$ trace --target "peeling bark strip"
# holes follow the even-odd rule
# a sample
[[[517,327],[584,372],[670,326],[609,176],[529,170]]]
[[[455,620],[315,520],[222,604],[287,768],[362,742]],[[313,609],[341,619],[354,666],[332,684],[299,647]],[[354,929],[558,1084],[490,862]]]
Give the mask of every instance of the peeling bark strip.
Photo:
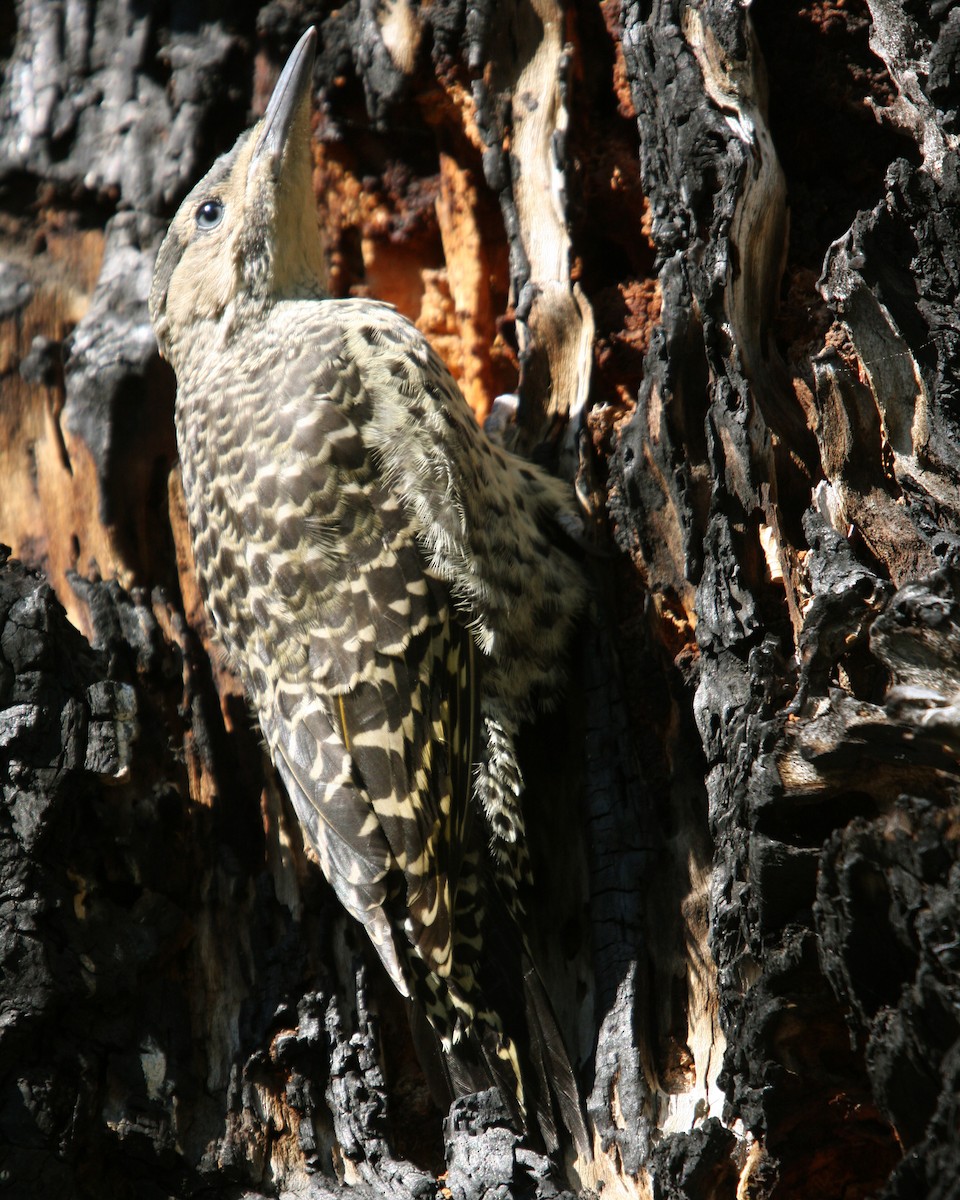
[[[159,231],[188,184],[263,106],[280,60],[316,13],[297,3],[244,6],[216,21],[141,5],[20,0],[0,13],[0,538],[53,586],[9,560],[0,565],[0,993],[0,1181],[17,1197],[222,1195],[545,1197],[582,1183],[605,1197],[955,1196],[960,1186],[960,855],[957,848],[960,665],[958,296],[960,15],[949,6],[866,0],[832,4],[679,0],[475,4],[354,1],[321,13],[315,179],[335,290],[376,293],[400,305],[439,346],[480,414],[499,393],[519,393],[519,437],[530,448],[585,411],[579,483],[610,524],[615,552],[597,561],[597,618],[583,636],[581,694],[525,746],[538,900],[530,915],[561,1015],[580,1051],[597,1160],[571,1175],[521,1145],[487,1095],[437,1114],[416,1065],[404,1014],[305,857],[235,686],[210,646],[192,575],[172,454],[171,384],[146,335],[145,292]]]
[[[488,43],[489,69],[474,86],[478,120],[488,145],[483,164],[488,184],[499,193],[506,228],[511,237],[511,282],[516,309],[522,390],[553,418],[578,420],[587,402],[594,325],[589,304],[578,285],[571,282],[572,250],[568,232],[567,189],[570,50],[564,42],[564,13],[560,4],[538,0],[530,4],[509,4],[497,13],[492,42]],[[540,417],[536,410],[524,415],[528,441],[536,442]]]

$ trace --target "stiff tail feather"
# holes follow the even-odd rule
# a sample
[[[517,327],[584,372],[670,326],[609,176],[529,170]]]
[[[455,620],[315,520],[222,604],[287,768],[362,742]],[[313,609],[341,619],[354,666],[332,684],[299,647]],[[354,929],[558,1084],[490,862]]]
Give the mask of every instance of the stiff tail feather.
[[[590,1145],[578,1085],[548,994],[518,927],[504,905],[495,926],[498,937],[486,940],[486,956],[497,955],[477,968],[478,1002],[475,1019],[446,1050],[422,1005],[410,1005],[410,1021],[415,1048],[437,1106],[445,1109],[455,1099],[492,1088],[498,1090],[512,1123],[553,1157],[560,1151],[564,1128],[582,1158],[590,1157]]]

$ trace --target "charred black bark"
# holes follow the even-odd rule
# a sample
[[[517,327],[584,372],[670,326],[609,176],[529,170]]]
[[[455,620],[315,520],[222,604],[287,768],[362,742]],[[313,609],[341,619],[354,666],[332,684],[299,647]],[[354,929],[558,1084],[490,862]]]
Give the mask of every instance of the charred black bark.
[[[539,898],[531,929],[579,1063],[597,1152],[582,1184],[665,1197],[957,1196],[960,1010],[958,806],[960,618],[958,20],[945,6],[866,0],[841,6],[698,0],[590,4],[240,5],[174,21],[165,5],[20,3],[0,20],[0,455],[0,534],[57,589],[10,560],[0,565],[0,715],[3,1022],[0,1026],[0,1176],[13,1196],[305,1194],[432,1196],[442,1182],[453,1196],[555,1196],[572,1178],[523,1146],[484,1096],[437,1114],[415,1062],[402,1008],[305,855],[236,688],[210,650],[184,546],[172,466],[171,377],[154,353],[144,306],[156,241],[176,200],[262,104],[276,64],[309,21],[319,24],[317,170],[334,287],[378,290],[411,308],[479,395],[518,391],[518,438],[576,478],[603,553],[587,558],[597,586],[568,708],[525,741]]]

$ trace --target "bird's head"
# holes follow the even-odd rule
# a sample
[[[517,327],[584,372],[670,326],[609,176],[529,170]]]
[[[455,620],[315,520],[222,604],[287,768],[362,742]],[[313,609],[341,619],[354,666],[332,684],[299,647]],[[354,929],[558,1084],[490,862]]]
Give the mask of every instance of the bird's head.
[[[316,34],[312,27],[301,37],[283,69],[263,118],[218,160],[182,203],[158,252],[150,298],[150,316],[163,354],[175,362],[178,344],[198,322],[230,320],[246,306],[260,306],[279,298],[319,293],[324,263],[313,192],[310,144],[311,90]]]

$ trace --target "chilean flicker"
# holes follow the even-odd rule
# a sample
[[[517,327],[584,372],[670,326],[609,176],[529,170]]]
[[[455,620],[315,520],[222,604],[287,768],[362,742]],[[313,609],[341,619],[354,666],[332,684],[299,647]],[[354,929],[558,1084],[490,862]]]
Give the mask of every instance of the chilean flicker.
[[[284,66],[264,117],[196,185],[177,212],[158,255],[149,307],[158,342],[177,377],[176,426],[183,482],[200,586],[217,632],[245,688],[308,843],[343,906],[363,925],[397,990],[421,1008],[450,1060],[454,1091],[497,1083],[517,1123],[531,1123],[531,1107],[549,1145],[555,1104],[580,1144],[585,1138],[569,1065],[518,925],[520,883],[529,876],[515,739],[519,725],[555,697],[564,680],[564,649],[585,597],[581,569],[558,543],[577,520],[571,488],[487,439],[446,368],[416,328],[389,305],[365,299],[331,299],[322,288],[324,267],[313,192],[310,129],[315,32],[307,31]],[[523,1015],[509,1021],[496,1000],[510,971]],[[510,932],[485,942],[493,920]]]

